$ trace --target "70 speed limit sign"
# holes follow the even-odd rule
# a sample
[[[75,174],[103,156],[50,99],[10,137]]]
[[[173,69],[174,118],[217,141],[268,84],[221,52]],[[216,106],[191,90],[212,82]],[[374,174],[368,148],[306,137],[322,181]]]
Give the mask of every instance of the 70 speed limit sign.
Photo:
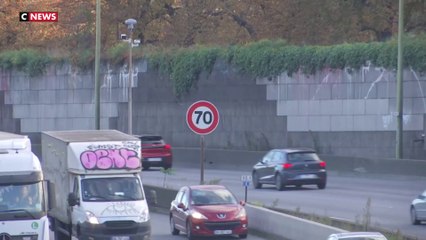
[[[186,120],[188,125],[191,130],[197,134],[202,135],[206,135],[214,131],[218,125],[219,121],[219,113],[215,105],[210,102],[202,100],[203,101],[198,101],[194,103],[188,108],[186,116]]]

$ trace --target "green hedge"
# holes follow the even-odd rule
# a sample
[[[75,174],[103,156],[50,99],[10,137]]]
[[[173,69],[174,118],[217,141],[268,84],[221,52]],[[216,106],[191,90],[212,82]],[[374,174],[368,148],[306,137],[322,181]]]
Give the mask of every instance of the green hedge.
[[[32,76],[42,75],[47,66],[52,60],[48,55],[36,50],[32,49],[23,49],[21,50],[16,50],[8,51],[0,53],[0,68],[5,69],[11,70],[11,69],[15,68],[20,71],[22,71]]]
[[[344,44],[329,46],[299,46],[291,45],[282,40],[262,40],[262,41],[224,48],[203,46],[198,46],[194,48],[155,51],[147,55],[151,66],[163,73],[168,74],[174,84],[174,91],[177,96],[187,93],[194,85],[198,79],[201,72],[205,71],[210,72],[217,58],[220,58],[239,69],[242,73],[246,73],[256,77],[275,77],[285,72],[290,76],[297,71],[301,71],[307,74],[312,74],[319,70],[326,68],[338,69],[349,68],[358,69],[369,61],[376,66],[380,66],[389,69],[397,69],[397,40],[392,40],[384,42]],[[426,36],[418,36],[404,39],[404,67],[410,67],[417,71],[426,72]]]

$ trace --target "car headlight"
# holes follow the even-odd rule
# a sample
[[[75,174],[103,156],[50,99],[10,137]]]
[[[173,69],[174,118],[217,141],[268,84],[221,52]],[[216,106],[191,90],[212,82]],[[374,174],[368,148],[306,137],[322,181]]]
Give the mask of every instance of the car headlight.
[[[148,208],[146,208],[142,210],[140,214],[139,219],[141,222],[145,222],[149,220],[150,218],[149,212]]]
[[[99,224],[99,220],[98,219],[92,212],[88,211],[86,211],[86,213],[87,221],[92,224]]]
[[[202,214],[196,211],[195,211],[191,213],[192,218],[197,219],[207,219],[207,217],[206,217]]]
[[[246,218],[246,210],[243,208],[242,207],[240,211],[237,215],[236,218]]]

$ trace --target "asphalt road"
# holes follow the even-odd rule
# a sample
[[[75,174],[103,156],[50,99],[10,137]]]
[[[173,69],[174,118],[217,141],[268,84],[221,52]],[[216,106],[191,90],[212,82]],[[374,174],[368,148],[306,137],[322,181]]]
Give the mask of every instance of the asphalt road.
[[[168,225],[169,220],[167,215],[153,212],[151,212],[151,217],[152,235],[151,240],[187,240],[186,236],[182,233],[176,236],[171,235],[170,231],[169,230],[169,223]],[[246,239],[251,240],[262,240],[267,238],[263,238],[254,235],[250,233]],[[214,238],[211,240],[229,240],[238,239],[240,238],[232,236],[228,237],[223,237],[223,236],[219,238]]]
[[[300,189],[289,187],[281,192],[275,190],[274,186],[265,186],[261,189],[254,189],[250,186],[247,192],[247,201],[255,203],[308,213],[348,220],[354,222],[363,222],[368,211],[371,215],[371,225],[395,231],[399,230],[404,234],[417,237],[419,239],[426,239],[426,224],[417,226],[411,225],[409,215],[409,207],[412,200],[426,189],[426,178],[418,177],[382,175],[368,175],[340,174],[329,172],[327,188],[319,191],[315,186],[307,186]],[[184,168],[174,167],[172,175],[165,175],[156,168],[142,172],[143,183],[177,189],[186,184],[192,185],[200,183],[200,168]],[[244,200],[245,195],[241,180],[241,175],[250,175],[250,172],[205,169],[204,174],[204,180],[208,183],[216,183],[228,186],[240,199]],[[370,207],[367,206],[370,201]]]

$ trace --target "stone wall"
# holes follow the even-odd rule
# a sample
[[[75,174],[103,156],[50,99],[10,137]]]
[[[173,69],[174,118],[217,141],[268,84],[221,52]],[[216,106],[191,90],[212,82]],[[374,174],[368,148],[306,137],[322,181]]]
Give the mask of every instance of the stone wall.
[[[392,158],[395,154],[396,111],[395,84],[396,72],[368,66],[358,71],[325,69],[315,75],[310,76],[299,73],[290,78],[285,74],[273,79],[258,79],[239,73],[233,68],[221,62],[216,64],[211,75],[203,74],[189,93],[178,99],[173,92],[172,83],[168,77],[151,70],[145,61],[135,61],[133,92],[133,134],[152,133],[161,135],[175,147],[200,147],[200,137],[192,132],[188,127],[185,120],[186,109],[194,102],[200,100],[209,100],[218,107],[220,114],[220,122],[218,128],[205,138],[206,148],[218,148],[248,150],[266,150],[271,148],[304,146],[314,148],[323,154],[346,156]],[[28,134],[36,145],[39,140],[40,131],[51,130],[94,129],[94,72],[80,72],[67,65],[49,67],[43,76],[31,78],[19,72],[3,72],[0,76],[0,111],[2,118],[0,124],[1,130]],[[425,129],[426,100],[423,93],[426,83],[426,76],[407,69],[404,74],[404,158],[425,159],[426,153],[424,141],[419,141]],[[103,63],[101,71],[101,128],[110,128],[127,132],[127,95],[129,74],[126,66],[113,67]]]

